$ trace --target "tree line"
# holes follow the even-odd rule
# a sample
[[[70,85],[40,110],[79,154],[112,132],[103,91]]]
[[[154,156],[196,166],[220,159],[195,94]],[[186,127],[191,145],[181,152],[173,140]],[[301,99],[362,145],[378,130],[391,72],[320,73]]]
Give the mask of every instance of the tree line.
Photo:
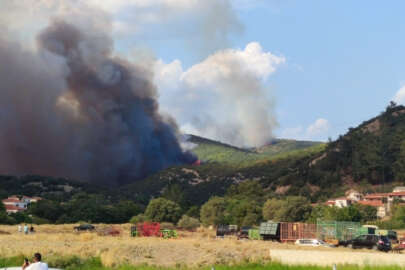
[[[193,228],[202,224],[206,226],[224,224],[235,224],[241,226],[248,226],[259,225],[261,221],[266,220],[289,222],[306,222],[315,223],[318,219],[327,220],[369,222],[377,222],[376,209],[370,206],[354,205],[343,208],[332,207],[321,204],[313,205],[307,198],[300,196],[275,196],[265,190],[260,182],[251,180],[230,187],[224,197],[213,196],[201,206],[190,206],[182,199],[181,192],[174,196],[173,191],[162,193],[162,196],[151,200],[144,206],[128,200],[112,202],[102,195],[79,193],[74,195],[69,201],[63,202],[48,200],[42,200],[29,206],[27,211],[9,215],[5,213],[4,206],[0,204],[0,223],[10,224],[25,223],[45,224],[44,223],[61,224],[87,222],[94,223],[136,223],[148,221],[173,223],[185,228]],[[396,206],[393,219],[398,221],[395,226],[402,226],[405,222],[405,207]]]

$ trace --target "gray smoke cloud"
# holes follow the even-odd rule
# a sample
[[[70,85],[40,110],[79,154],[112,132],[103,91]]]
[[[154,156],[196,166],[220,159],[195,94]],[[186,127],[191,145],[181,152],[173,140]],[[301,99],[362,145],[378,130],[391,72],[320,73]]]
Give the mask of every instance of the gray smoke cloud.
[[[15,174],[35,174],[66,177],[82,180],[89,180],[115,184],[129,182],[172,165],[194,162],[195,157],[189,153],[182,150],[178,140],[177,126],[172,119],[162,116],[158,111],[157,92],[152,82],[152,75],[149,71],[134,65],[113,55],[113,42],[109,35],[92,26],[86,29],[68,23],[62,20],[55,20],[37,36],[38,50],[34,52],[22,48],[18,43],[6,40],[4,34],[0,39],[0,121],[0,173]]]

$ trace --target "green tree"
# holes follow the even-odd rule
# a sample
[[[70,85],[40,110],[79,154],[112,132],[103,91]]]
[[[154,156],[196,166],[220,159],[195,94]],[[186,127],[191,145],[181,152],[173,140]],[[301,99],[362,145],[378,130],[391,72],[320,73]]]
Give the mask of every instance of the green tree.
[[[186,202],[184,192],[181,187],[178,183],[171,183],[165,188],[162,194],[162,197],[166,199],[174,202],[181,206],[183,209],[186,205]]]
[[[377,209],[374,207],[367,205],[363,205],[357,204],[353,206],[358,209],[360,213],[362,222],[375,221],[377,218]]]
[[[228,199],[226,202],[226,206],[225,217],[226,223],[231,224],[235,224],[239,226],[248,226],[257,225],[261,219],[261,214],[262,210],[258,203],[246,199],[242,200],[232,199]]]
[[[8,221],[8,216],[6,212],[6,210],[4,205],[0,200],[0,224],[9,224]]]
[[[83,193],[80,193],[73,196],[71,200],[66,204],[64,206],[65,213],[67,214],[67,219],[63,221],[67,223],[72,223],[80,221],[84,221],[94,223],[114,223],[114,210],[110,202],[106,200],[104,196],[100,195],[96,195]]]
[[[157,222],[171,222],[176,223],[179,219],[181,215],[181,210],[180,206],[176,203],[172,201],[168,200],[164,198],[158,198],[150,201],[146,209],[145,214],[150,220]]]
[[[63,213],[64,211],[60,204],[57,202],[52,201],[48,200],[41,200],[37,202],[30,204],[29,207],[28,212],[33,215],[37,217],[46,219],[50,221],[51,222],[56,222]]]
[[[128,222],[130,218],[140,213],[140,207],[132,201],[120,201],[118,204],[114,205],[113,210],[112,208],[114,219],[114,223],[124,223]]]
[[[32,218],[25,212],[16,212],[18,213],[14,213],[10,214],[10,217],[14,218],[17,224],[18,223],[32,223]]]
[[[400,206],[396,205],[393,208],[392,212],[393,212],[392,216],[392,220],[394,221],[401,222],[403,224],[405,224],[405,208],[404,206]]]
[[[193,206],[192,206],[187,210],[186,215],[192,217],[199,219],[200,215],[200,210],[199,206],[195,206],[197,205]]]
[[[264,203],[262,212],[263,218],[266,220],[268,220],[281,221],[277,219],[280,217],[278,216],[278,212],[281,208],[285,206],[285,205],[284,201],[273,198],[268,200]]]
[[[224,198],[218,197],[213,197],[201,207],[200,216],[201,221],[205,226],[212,225],[219,225],[224,223],[225,222],[225,218],[226,202]]]
[[[309,202],[306,198],[298,196],[290,196],[285,199],[281,200],[275,199],[267,200],[263,207],[263,215],[264,219],[269,220],[282,221],[289,222],[302,221],[308,219],[311,213],[312,208]]]
[[[243,200],[247,199],[251,201],[260,201],[263,199],[264,195],[263,187],[260,183],[259,181],[251,180],[247,181],[245,181],[239,184],[232,185],[228,190],[226,196],[226,197],[234,199]]]
[[[405,140],[403,140],[400,144],[400,151],[396,160],[393,165],[393,170],[395,177],[395,179],[399,181],[403,181],[405,178]]]
[[[348,221],[359,222],[362,220],[362,216],[358,208],[357,208],[353,206],[349,206],[347,207],[339,208],[337,214],[336,220],[339,221]]]

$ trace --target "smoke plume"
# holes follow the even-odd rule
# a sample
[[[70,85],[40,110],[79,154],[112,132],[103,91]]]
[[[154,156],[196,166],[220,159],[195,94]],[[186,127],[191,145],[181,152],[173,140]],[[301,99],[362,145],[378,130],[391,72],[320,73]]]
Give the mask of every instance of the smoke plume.
[[[145,69],[135,66],[124,60],[113,56],[113,43],[108,34],[92,29],[84,29],[61,20],[55,20],[37,36],[38,52],[33,52],[22,49],[17,43],[0,38],[0,128],[0,173],[17,174],[34,174],[69,177],[74,179],[98,181],[115,184],[129,182],[172,165],[193,162],[195,158],[189,153],[183,151],[178,141],[177,127],[173,120],[162,116],[158,111],[157,92],[151,80],[152,74]]]
[[[278,125],[275,117],[273,100],[269,94],[270,90],[265,82],[270,75],[274,72],[279,65],[285,62],[285,57],[273,55],[269,52],[264,52],[259,43],[253,42],[248,44],[244,50],[237,50],[229,49],[218,52],[186,70],[183,70],[181,62],[177,60],[167,64],[160,60],[156,65],[156,75],[155,80],[158,85],[161,94],[160,101],[163,110],[173,115],[180,124],[184,132],[211,138],[234,145],[244,147],[261,146],[271,140],[273,129]]]

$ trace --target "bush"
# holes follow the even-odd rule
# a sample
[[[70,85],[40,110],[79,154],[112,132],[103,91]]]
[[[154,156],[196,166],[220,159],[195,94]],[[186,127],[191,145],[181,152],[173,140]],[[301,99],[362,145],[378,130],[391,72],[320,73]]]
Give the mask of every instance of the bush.
[[[139,214],[131,218],[129,222],[133,224],[142,223],[148,220],[146,216],[143,214]]]
[[[4,212],[0,212],[0,224],[4,224],[11,225],[17,224],[17,223],[16,219],[11,216],[8,215],[5,211],[4,209]]]
[[[50,224],[49,220],[46,219],[33,216],[32,219],[32,223],[35,224],[39,225],[46,224]]]
[[[183,229],[190,230],[194,230],[200,226],[200,223],[198,219],[192,217],[186,216],[188,215],[183,215],[181,219],[179,221],[177,225],[179,227]]]

